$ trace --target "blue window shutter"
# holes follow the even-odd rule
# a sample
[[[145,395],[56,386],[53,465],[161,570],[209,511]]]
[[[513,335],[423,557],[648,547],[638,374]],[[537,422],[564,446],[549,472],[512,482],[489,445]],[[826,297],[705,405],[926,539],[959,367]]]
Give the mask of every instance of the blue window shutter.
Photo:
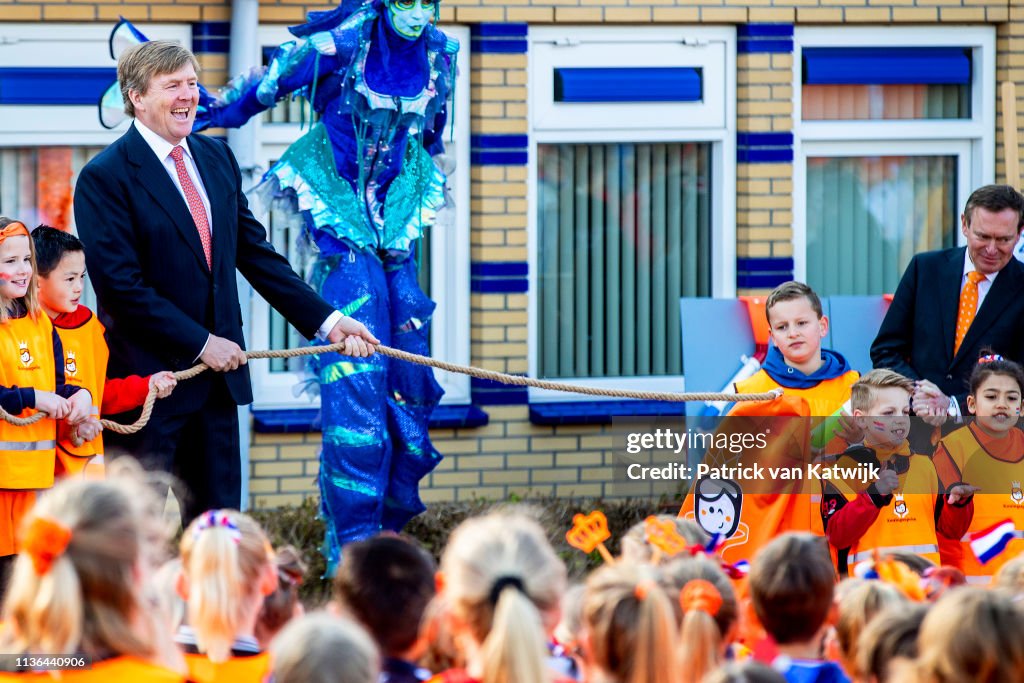
[[[622,102],[692,102],[702,100],[702,73],[700,68],[635,67],[631,68],[555,68],[554,73],[554,101],[559,102],[609,103]]]
[[[946,48],[808,48],[803,50],[803,64],[804,84],[971,84],[971,58],[969,48],[950,47]]]

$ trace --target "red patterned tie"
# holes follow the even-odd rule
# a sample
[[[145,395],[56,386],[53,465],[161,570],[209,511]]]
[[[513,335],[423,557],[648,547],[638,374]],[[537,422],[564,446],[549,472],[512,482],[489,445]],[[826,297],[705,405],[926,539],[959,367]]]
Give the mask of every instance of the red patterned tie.
[[[202,200],[186,169],[183,159],[184,149],[180,146],[175,146],[171,151],[170,156],[174,160],[176,172],[187,202],[191,214],[198,231],[208,267],[212,269],[212,246],[211,233],[205,208]]]

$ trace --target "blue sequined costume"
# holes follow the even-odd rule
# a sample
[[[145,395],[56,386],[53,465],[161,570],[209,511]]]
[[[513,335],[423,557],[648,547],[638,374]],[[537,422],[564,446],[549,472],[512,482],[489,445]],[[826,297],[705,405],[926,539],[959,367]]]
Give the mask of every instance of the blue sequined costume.
[[[414,248],[444,202],[444,176],[430,157],[443,151],[442,136],[447,113],[446,101],[453,85],[456,43],[431,25],[414,41],[395,34],[379,0],[311,14],[309,23],[290,29],[301,40],[280,46],[265,69],[235,81],[215,100],[204,102],[196,127],[236,127],[295,92],[309,99],[320,118],[265,175],[258,191],[305,226],[308,239],[319,251],[313,279],[322,296],[343,313],[361,321],[386,345],[421,354],[429,354],[429,322],[435,305],[418,287]],[[441,457],[428,439],[428,418],[443,394],[430,369],[375,355],[368,360],[321,353],[311,364],[321,386],[323,444],[319,477],[322,512],[328,523],[325,551],[330,572],[338,563],[340,545],[387,530],[398,530],[425,509],[418,495],[418,481],[436,466]]]

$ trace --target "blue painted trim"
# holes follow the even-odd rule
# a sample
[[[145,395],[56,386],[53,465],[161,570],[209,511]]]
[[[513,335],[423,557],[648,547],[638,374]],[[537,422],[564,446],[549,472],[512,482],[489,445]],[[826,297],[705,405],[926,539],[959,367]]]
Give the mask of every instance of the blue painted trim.
[[[792,257],[753,257],[753,258],[736,258],[737,286],[747,288],[771,288],[794,278],[794,261]]]
[[[528,162],[528,153],[525,151],[471,151],[471,163],[474,165],[520,165],[525,166]]]
[[[737,257],[736,262],[737,272],[741,273],[762,272],[787,272],[791,274],[794,269],[794,261],[792,257]]]
[[[529,139],[527,135],[523,134],[475,134],[471,136],[471,149],[513,149],[526,148],[529,143]]]
[[[794,49],[793,37],[794,33],[794,25],[787,23],[753,23],[737,26],[737,53],[792,53]]]
[[[791,54],[794,50],[794,42],[791,40],[739,40],[737,43],[737,52],[743,54],[768,53]]]
[[[737,161],[741,163],[779,163],[792,162],[794,158],[793,150],[791,149],[737,149]]]
[[[486,279],[471,279],[471,291],[474,293],[489,294],[504,293],[526,293],[528,290],[528,281],[524,278]]]
[[[681,416],[685,414],[685,405],[681,403],[650,401],[583,401],[585,402],[530,403],[530,423],[542,425],[610,424],[615,417],[643,416]]]
[[[528,34],[528,23],[513,23],[485,23],[475,24],[471,26],[471,37],[476,38],[517,37],[526,37]]]
[[[793,134],[788,132],[778,133],[767,133],[748,132],[744,133],[737,133],[737,163],[777,163],[792,162],[794,157],[793,148]]]
[[[226,21],[201,21],[192,23],[191,27],[193,39],[201,37],[226,37],[230,35],[231,23]]]
[[[776,274],[757,274],[749,275],[737,274],[737,287],[746,288],[770,289],[793,279],[793,273],[780,273]]]
[[[116,69],[111,67],[0,67],[0,105],[95,105],[110,84],[116,80]]]
[[[230,49],[230,42],[228,38],[216,37],[203,38],[193,39],[192,51],[197,54],[227,54]]]
[[[528,403],[528,391],[526,387],[521,387],[478,378],[471,378],[471,391],[473,403],[477,405],[524,405]]]
[[[689,67],[590,67],[580,68],[554,68],[554,102],[570,103],[641,102],[695,102],[702,100],[702,69]]]
[[[969,49],[960,47],[926,48],[887,47],[883,48],[806,48],[803,52],[803,79],[806,84],[971,84],[971,59]]]
[[[794,142],[794,135],[790,132],[771,133],[753,132],[737,132],[737,146],[791,146]]]
[[[471,262],[471,277],[500,277],[519,276],[526,277],[528,274],[528,264],[525,262]]]
[[[528,50],[528,41],[516,39],[515,40],[503,39],[490,40],[474,39],[471,42],[471,50],[473,53],[486,54],[525,54]]]
[[[313,433],[321,431],[319,409],[253,410],[253,432],[258,433]],[[478,427],[488,424],[490,416],[476,405],[441,405],[436,407],[431,416],[429,423],[430,429]]]

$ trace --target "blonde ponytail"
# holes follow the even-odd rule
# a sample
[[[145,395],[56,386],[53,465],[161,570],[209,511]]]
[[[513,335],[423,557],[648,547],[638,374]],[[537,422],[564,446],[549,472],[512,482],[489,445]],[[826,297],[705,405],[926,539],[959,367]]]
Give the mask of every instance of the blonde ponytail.
[[[547,654],[543,637],[543,624],[537,608],[521,590],[510,585],[499,591],[490,631],[482,644],[483,666],[482,683],[515,683],[519,681],[543,681],[547,675],[545,662]]]
[[[65,480],[41,496],[23,523],[23,547],[15,562],[6,596],[3,620],[6,626],[0,644],[6,653],[86,654],[97,658],[115,655],[152,656],[156,651],[158,634],[148,626],[134,574],[142,552],[139,504],[149,492],[126,481],[102,481]]]
[[[187,613],[189,626],[193,629],[198,647],[213,663],[229,660],[236,634],[251,610],[260,608],[251,598],[259,589],[261,572],[271,560],[268,541],[259,526],[248,516],[234,510],[208,511],[193,521],[183,536],[181,544],[182,568],[188,579]]]
[[[655,571],[651,566],[620,564],[599,569],[588,579],[584,598],[583,623],[590,633],[589,662],[611,680],[621,683],[678,683],[679,679],[675,645],[677,636],[676,618],[671,602],[655,580]]]
[[[444,578],[444,599],[460,623],[465,625],[469,635],[480,647],[484,683],[542,683],[553,678],[548,668],[544,635],[557,611],[566,582],[565,567],[550,545],[543,531],[536,522],[522,514],[501,512],[467,520],[455,530],[442,558],[441,571]]]
[[[681,668],[684,673],[684,682],[697,681],[723,663],[726,637],[738,621],[738,605],[732,583],[717,564],[704,556],[676,558],[664,566],[668,594],[678,596],[678,605],[681,611],[680,632],[680,646]]]

